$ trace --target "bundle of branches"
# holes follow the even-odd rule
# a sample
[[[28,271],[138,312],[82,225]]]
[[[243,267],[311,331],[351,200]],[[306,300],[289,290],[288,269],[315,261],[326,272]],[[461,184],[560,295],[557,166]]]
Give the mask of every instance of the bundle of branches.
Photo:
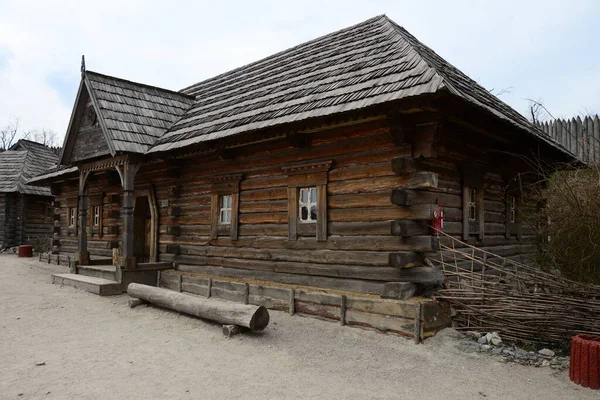
[[[445,287],[437,292],[436,298],[450,302],[455,312],[454,321],[459,325],[457,329],[487,331],[498,331],[504,340],[523,343],[536,346],[543,345],[561,346],[568,342],[574,334],[598,334],[600,330],[600,286],[579,283],[548,272],[542,271],[537,267],[505,258],[472,246],[447,235],[452,244],[441,246],[435,262],[440,265],[447,279]]]

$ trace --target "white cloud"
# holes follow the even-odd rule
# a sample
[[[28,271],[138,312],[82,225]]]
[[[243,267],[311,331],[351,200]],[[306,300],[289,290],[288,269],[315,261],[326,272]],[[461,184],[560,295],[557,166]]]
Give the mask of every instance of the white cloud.
[[[0,61],[0,126],[4,125],[11,115],[19,116],[25,128],[48,127],[64,135],[77,89],[71,88],[65,96],[49,83],[49,77],[56,76],[69,79],[76,85],[79,78],[79,62],[81,54],[86,54],[87,69],[176,90],[313,38],[361,21],[378,14],[385,13],[455,65],[489,88],[513,87],[513,94],[504,98],[523,112],[523,97],[542,97],[559,108],[556,113],[571,112],[581,106],[581,100],[556,102],[551,93],[552,65],[540,64],[576,26],[589,23],[583,16],[592,12],[595,3],[551,1],[522,2],[440,1],[417,2],[409,1],[306,1],[302,2],[256,1],[249,2],[105,0],[99,3],[64,0],[47,1],[0,0],[0,50],[0,58],[11,56],[4,64]],[[581,96],[580,91],[590,91],[590,84],[569,77],[578,75],[578,64],[572,63],[569,71],[562,71],[565,76],[563,84],[569,86],[569,96],[591,102],[586,107],[600,109],[599,96]],[[534,84],[530,82],[538,62],[543,71]],[[600,87],[597,79],[591,91],[597,93]]]

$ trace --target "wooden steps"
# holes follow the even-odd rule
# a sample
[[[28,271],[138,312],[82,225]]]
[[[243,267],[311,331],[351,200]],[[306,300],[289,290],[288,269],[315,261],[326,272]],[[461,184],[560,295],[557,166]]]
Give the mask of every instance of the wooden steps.
[[[113,265],[83,265],[77,267],[77,274],[92,277],[100,278],[108,280],[117,281],[116,271],[116,267]]]
[[[76,274],[52,274],[52,282],[56,284],[68,286],[79,289],[102,296],[117,295],[123,293],[122,286],[119,282],[101,278]]]

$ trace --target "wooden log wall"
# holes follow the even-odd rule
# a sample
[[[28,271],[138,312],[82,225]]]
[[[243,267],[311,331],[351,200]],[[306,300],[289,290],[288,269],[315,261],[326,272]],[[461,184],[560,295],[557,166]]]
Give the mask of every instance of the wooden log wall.
[[[3,228],[4,228],[5,246],[14,246],[21,242],[21,227],[17,224],[18,210],[18,205],[19,195],[16,193],[6,193],[4,196],[4,207],[3,209],[5,218]]]
[[[121,208],[122,200],[122,188],[116,172],[110,171],[108,172],[93,173],[88,179],[88,195],[90,199],[88,210],[87,232],[88,236],[88,250],[92,256],[112,257],[112,249],[119,247],[121,238],[122,224]],[[78,202],[78,188],[76,180],[61,183],[59,193],[55,194],[54,225],[53,229],[54,237],[54,253],[73,255],[77,250],[77,233],[76,229],[69,228],[69,208],[77,208]],[[101,230],[93,229],[93,206],[97,198],[101,203],[101,217],[100,226]]]
[[[438,242],[429,229],[438,201],[445,209],[445,231],[459,238],[462,232],[462,175],[465,161],[475,162],[484,177],[484,236],[473,238],[475,244],[504,256],[522,256],[532,232],[525,232],[522,238],[506,237],[503,172],[483,155],[481,149],[490,144],[465,145],[460,138],[465,134],[447,129],[440,133],[439,120],[428,121],[420,117],[420,123],[406,129],[396,126],[398,118],[383,117],[358,124],[315,132],[301,132],[308,140],[294,141],[283,138],[209,154],[143,164],[135,179],[136,187],[151,187],[156,199],[159,217],[159,261],[175,262],[182,271],[255,279],[381,295],[385,282],[409,282],[431,284],[439,281],[439,274],[422,266],[422,254],[438,250]],[[289,178],[282,168],[306,162],[325,163],[330,161],[331,165],[326,177],[327,219],[327,241],[316,241],[314,228],[299,223],[297,240],[288,240],[288,202]],[[94,173],[89,179],[89,197],[102,195],[102,235],[89,230],[88,251],[93,255],[111,257],[113,247],[119,246],[122,227],[120,182],[110,173]],[[241,175],[239,183],[239,221],[237,238],[211,230],[211,196],[214,192],[214,176]],[[77,235],[68,228],[68,209],[77,205],[77,184],[73,182],[61,185],[56,212],[55,230],[59,253],[76,252]]]
[[[233,160],[220,160],[214,155],[181,160],[177,168],[163,164],[145,165],[137,175],[136,184],[153,184],[159,206],[160,218],[159,247],[161,261],[177,262],[180,269],[193,272],[211,272],[229,276],[260,276],[265,279],[379,294],[384,282],[408,279],[398,269],[389,265],[389,252],[397,250],[432,250],[431,235],[420,235],[405,241],[391,235],[392,220],[409,217],[419,219],[428,219],[429,208],[398,207],[391,203],[390,195],[393,189],[405,185],[407,180],[391,171],[391,160],[411,153],[411,145],[396,145],[392,139],[387,120],[381,119],[367,123],[310,134],[310,148],[298,148],[283,139],[249,146],[233,154]],[[288,178],[282,168],[295,163],[332,160],[327,177],[328,236],[326,241],[316,241],[315,232],[299,232],[298,240],[288,240],[288,217],[287,212]],[[228,236],[210,237],[211,196],[211,174],[243,174],[239,187],[239,235],[237,241]]]
[[[24,242],[31,244],[38,238],[49,237],[52,233],[53,222],[52,219],[52,197],[26,195],[23,197],[24,219],[23,225],[24,227],[23,237],[24,235]]]
[[[452,237],[440,237],[440,243],[451,246],[454,238],[465,241],[469,244],[482,248],[499,256],[521,261],[526,261],[528,253],[533,250],[534,230],[523,221],[519,223],[518,235],[515,228],[507,227],[507,197],[511,190],[520,179],[525,187],[536,179],[523,161],[512,155],[490,152],[497,145],[489,139],[478,138],[472,133],[453,125],[447,126],[440,125],[440,136],[435,145],[435,154],[431,157],[423,157],[411,163],[405,160],[393,160],[396,172],[411,170],[405,165],[411,165],[414,170],[427,171],[437,176],[437,186],[426,187],[416,190],[395,190],[392,201],[396,204],[409,205],[433,204],[438,203],[443,207],[444,217],[444,232]],[[466,239],[463,221],[463,186],[469,186],[467,175],[476,175],[480,177],[483,190],[483,200],[477,206],[483,208],[483,220],[477,222],[479,231]],[[402,224],[398,221],[394,233],[401,235],[400,230],[413,230],[425,229],[420,226]]]
[[[6,215],[6,194],[4,193],[0,193],[0,246],[5,246],[6,236],[6,232],[7,228],[6,223],[7,222]]]

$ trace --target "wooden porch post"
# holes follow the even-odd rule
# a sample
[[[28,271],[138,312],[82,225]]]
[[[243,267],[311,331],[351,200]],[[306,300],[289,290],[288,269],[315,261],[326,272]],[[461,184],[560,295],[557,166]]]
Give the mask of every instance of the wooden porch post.
[[[89,175],[89,171],[80,171],[79,179],[78,202],[79,217],[78,230],[78,244],[77,248],[76,259],[79,265],[89,265],[90,257],[87,247],[87,231],[86,227],[87,223],[87,214],[88,202],[86,184],[87,179]]]
[[[133,231],[134,223],[133,219],[134,205],[134,186],[135,176],[142,163],[128,163],[117,167],[117,169],[121,177],[123,189],[123,220],[122,249],[121,266],[126,269],[135,268],[136,262],[134,251],[134,242]]]

